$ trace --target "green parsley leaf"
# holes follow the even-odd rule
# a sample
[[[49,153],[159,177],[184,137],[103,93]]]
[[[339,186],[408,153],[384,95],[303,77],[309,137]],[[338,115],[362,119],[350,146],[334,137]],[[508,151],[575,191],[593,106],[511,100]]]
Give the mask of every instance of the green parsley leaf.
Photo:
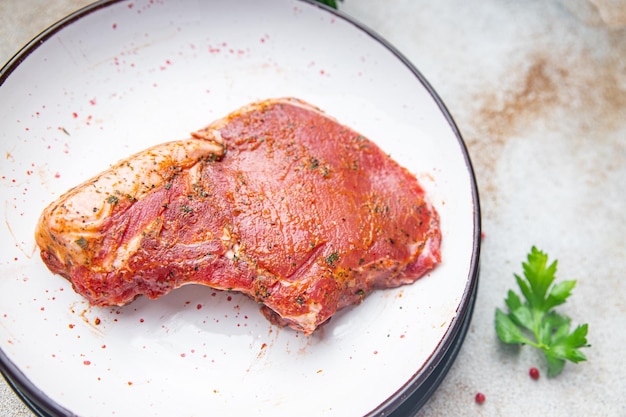
[[[317,0],[319,3],[327,5],[335,9],[337,9],[337,4],[335,0]]]
[[[531,344],[532,342],[524,336],[524,334],[518,326],[513,320],[510,315],[506,314],[499,309],[496,309],[496,330],[499,337],[504,343],[513,344]]]
[[[552,309],[566,302],[576,284],[573,280],[556,283],[557,260],[549,264],[547,255],[533,246],[527,257],[527,262],[522,263],[524,277],[513,274],[525,301],[515,291],[509,290],[505,302],[508,312],[496,308],[495,321],[496,333],[502,342],[509,344],[520,344],[529,345],[542,350],[548,364],[548,376],[556,376],[562,371],[567,360],[576,363],[586,360],[586,356],[579,349],[590,346],[587,342],[588,324],[580,325],[570,334],[571,319],[560,314]]]

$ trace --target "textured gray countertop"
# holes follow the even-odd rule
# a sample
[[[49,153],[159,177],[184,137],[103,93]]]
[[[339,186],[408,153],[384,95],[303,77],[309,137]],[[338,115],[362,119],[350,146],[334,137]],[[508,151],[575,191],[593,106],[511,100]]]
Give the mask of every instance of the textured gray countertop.
[[[516,2],[489,0],[451,0],[435,2],[426,0],[344,0],[339,8],[385,37],[421,71],[438,92],[458,124],[474,163],[481,200],[484,237],[481,260],[481,276],[473,319],[461,351],[443,383],[419,414],[423,416],[470,416],[626,416],[626,362],[623,357],[626,340],[626,281],[623,277],[626,266],[626,2],[593,0],[543,0]],[[494,331],[494,310],[502,306],[506,291],[514,286],[513,273],[521,273],[521,263],[532,244],[559,260],[558,278],[579,280],[573,296],[560,310],[576,323],[589,322],[588,361],[578,365],[568,364],[557,378],[546,378],[542,359],[527,347],[517,350],[500,344]],[[6,62],[27,42],[54,22],[91,2],[84,0],[1,0],[0,5],[0,63]],[[0,377],[0,417],[29,416],[33,415]],[[527,372],[533,365],[544,371],[539,381],[531,379]],[[487,397],[483,405],[475,404],[474,397],[480,391]]]

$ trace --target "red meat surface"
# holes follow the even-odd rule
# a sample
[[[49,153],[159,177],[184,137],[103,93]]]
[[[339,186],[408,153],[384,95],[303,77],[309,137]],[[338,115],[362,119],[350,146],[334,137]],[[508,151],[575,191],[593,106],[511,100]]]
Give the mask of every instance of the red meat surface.
[[[307,103],[294,99],[271,99],[246,106],[192,134],[191,139],[164,143],[132,156],[94,178],[68,191],[43,211],[35,232],[42,258],[50,270],[69,279],[74,289],[95,306],[125,305],[141,294],[154,299],[186,284],[203,284],[216,289],[243,292],[261,304],[263,313],[272,323],[289,326],[309,335],[341,308],[361,302],[371,291],[413,283],[440,262],[440,233],[438,216],[415,177],[385,154],[376,144]]]

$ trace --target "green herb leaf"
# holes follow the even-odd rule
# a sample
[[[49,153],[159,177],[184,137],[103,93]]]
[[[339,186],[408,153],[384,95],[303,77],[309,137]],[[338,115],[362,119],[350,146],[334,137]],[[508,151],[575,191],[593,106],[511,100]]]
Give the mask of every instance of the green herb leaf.
[[[558,305],[565,303],[566,300],[571,294],[572,289],[575,287],[577,281],[572,280],[561,282],[553,286],[546,301],[546,308],[552,308]]]
[[[82,249],[85,250],[88,248],[88,244],[87,240],[83,237],[82,236],[76,240],[75,239],[75,243]]]
[[[548,376],[551,377],[555,376],[561,373],[565,365],[566,361],[550,353],[545,354],[548,366]]]
[[[331,7],[335,9],[337,9],[337,4],[335,0],[317,0],[319,3],[324,4]]]
[[[548,363],[548,376],[556,376],[562,371],[567,360],[576,363],[586,360],[586,356],[581,352],[581,348],[590,346],[587,341],[588,324],[580,325],[570,334],[571,319],[553,310],[554,307],[564,304],[571,294],[577,282],[572,280],[555,283],[557,267],[557,260],[549,264],[547,255],[533,246],[527,257],[527,262],[522,263],[524,277],[514,274],[515,279],[525,301],[521,299],[514,291],[509,290],[505,302],[508,309],[508,313],[496,308],[495,323],[496,332],[501,341],[508,344],[526,344],[542,350]]]
[[[523,333],[510,316],[506,314],[499,309],[496,309],[496,330],[499,337],[504,343],[513,344],[528,344],[532,342],[525,337]]]
[[[335,262],[339,259],[339,255],[337,251],[335,251],[325,258],[325,262],[330,266],[333,267],[335,266]]]

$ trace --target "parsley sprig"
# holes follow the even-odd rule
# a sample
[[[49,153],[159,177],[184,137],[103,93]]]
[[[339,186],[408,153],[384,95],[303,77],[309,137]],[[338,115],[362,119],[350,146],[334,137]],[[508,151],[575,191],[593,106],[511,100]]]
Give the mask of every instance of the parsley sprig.
[[[590,346],[587,342],[588,324],[577,326],[570,334],[570,318],[556,312],[554,308],[567,300],[576,284],[574,280],[564,281],[554,284],[557,267],[557,260],[548,265],[548,256],[533,246],[523,266],[524,278],[514,273],[514,275],[525,301],[510,289],[505,302],[509,312],[505,313],[497,307],[495,317],[496,331],[501,341],[508,344],[526,344],[542,350],[548,363],[548,376],[556,376],[562,371],[567,360],[576,363],[586,360],[586,356],[579,349]]]

